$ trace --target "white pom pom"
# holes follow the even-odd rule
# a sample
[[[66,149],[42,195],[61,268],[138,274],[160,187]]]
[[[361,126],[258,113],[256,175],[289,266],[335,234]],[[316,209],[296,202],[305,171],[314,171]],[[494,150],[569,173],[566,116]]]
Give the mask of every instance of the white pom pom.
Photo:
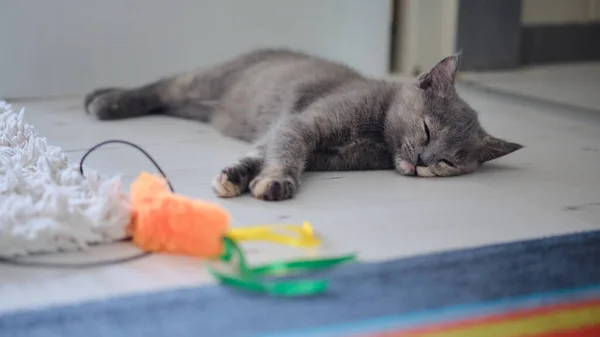
[[[33,127],[25,122],[24,108],[18,113],[14,113],[6,102],[0,100],[0,257],[13,257],[39,253],[86,249],[90,244],[116,241],[125,237],[130,211],[127,195],[122,191],[119,177],[107,178],[94,171],[86,170],[86,179],[80,175],[78,165],[68,161],[68,157],[59,147],[48,145],[45,139],[36,134]]]

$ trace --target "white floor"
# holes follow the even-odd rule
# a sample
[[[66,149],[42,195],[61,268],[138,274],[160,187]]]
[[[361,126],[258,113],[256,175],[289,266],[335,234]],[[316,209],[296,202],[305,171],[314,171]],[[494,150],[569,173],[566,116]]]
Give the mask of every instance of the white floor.
[[[521,95],[584,109],[593,110],[600,112],[600,62],[591,62],[587,63],[558,64],[534,66],[516,70],[462,74],[464,80],[470,81],[484,87],[513,94]]]
[[[600,120],[564,111],[549,112],[544,108],[463,87],[462,96],[481,112],[481,121],[491,133],[525,144],[525,149],[489,164],[474,174],[455,178],[427,179],[401,177],[393,172],[320,173],[308,175],[295,200],[277,203],[266,203],[247,196],[228,200],[218,200],[234,215],[234,225],[240,226],[270,223],[298,223],[308,219],[325,239],[324,255],[358,251],[361,260],[373,261],[462,247],[467,247],[600,228]],[[79,100],[25,102],[27,120],[51,141],[67,150],[74,161],[78,161],[86,149],[101,141],[111,138],[126,139],[140,144],[152,154],[170,176],[177,191],[192,197],[215,200],[210,188],[210,182],[219,170],[244,152],[248,145],[221,136],[203,124],[161,117],[114,122],[99,122],[85,115]],[[77,270],[31,269],[0,265],[0,312],[101,298],[139,292],[210,283],[211,279],[199,261],[183,257],[157,255],[137,262],[102,268]],[[99,151],[90,158],[88,164],[108,173],[123,173],[127,182],[142,170],[152,170],[151,166],[142,155],[129,148],[114,146]],[[47,261],[83,261],[127,256],[136,250],[126,244],[115,244],[80,253],[46,256]],[[248,250],[252,261],[269,261],[302,253],[266,244],[258,244]]]

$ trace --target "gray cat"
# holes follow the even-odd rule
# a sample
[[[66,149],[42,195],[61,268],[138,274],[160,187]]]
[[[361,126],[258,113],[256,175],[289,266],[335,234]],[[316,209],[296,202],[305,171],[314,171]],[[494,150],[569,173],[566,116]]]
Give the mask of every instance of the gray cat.
[[[327,171],[396,169],[401,175],[426,177],[459,175],[474,171],[484,163],[520,149],[521,145],[496,138],[488,134],[479,124],[477,114],[455,91],[454,83],[459,61],[458,54],[446,57],[409,85],[366,78],[346,66],[313,56],[286,50],[257,50],[211,68],[185,73],[133,89],[108,88],[96,90],[85,97],[86,111],[102,120],[121,119],[159,113],[211,123],[225,135],[255,143],[253,150],[238,161],[222,170],[213,183],[214,192],[220,197],[234,197],[249,191],[257,198],[265,200],[280,200],[292,198],[298,190],[302,173],[306,170]]]

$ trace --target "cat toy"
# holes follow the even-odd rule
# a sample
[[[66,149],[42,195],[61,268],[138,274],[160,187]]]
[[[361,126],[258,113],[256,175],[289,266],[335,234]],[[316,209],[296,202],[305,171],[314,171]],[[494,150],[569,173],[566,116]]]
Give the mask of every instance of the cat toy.
[[[278,280],[277,276],[284,276],[331,267],[356,259],[354,254],[339,257],[278,262],[254,267],[249,266],[239,243],[246,241],[266,241],[295,247],[306,248],[319,246],[320,242],[309,223],[305,222],[302,226],[290,225],[270,225],[230,229],[230,215],[222,206],[205,201],[192,199],[175,193],[164,173],[148,153],[135,144],[119,140],[109,140],[101,143],[90,149],[81,160],[80,170],[83,175],[82,164],[87,155],[98,147],[110,143],[123,143],[133,146],[146,155],[162,175],[161,177],[143,171],[131,185],[130,194],[132,215],[127,230],[134,244],[145,252],[177,254],[203,258],[211,274],[223,284],[249,291],[260,292],[277,296],[302,296],[318,294],[326,290],[328,284],[322,280]],[[221,262],[222,267],[228,267],[233,271],[226,272],[219,269],[216,262]]]

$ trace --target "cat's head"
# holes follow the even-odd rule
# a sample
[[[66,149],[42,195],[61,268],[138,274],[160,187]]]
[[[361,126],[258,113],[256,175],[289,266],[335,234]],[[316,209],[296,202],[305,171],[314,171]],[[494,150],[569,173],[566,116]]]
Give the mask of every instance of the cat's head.
[[[469,173],[480,167],[483,163],[503,156],[522,148],[522,145],[497,138],[490,135],[480,126],[476,111],[460,98],[455,89],[455,78],[459,63],[459,55],[452,55],[440,61],[428,72],[421,75],[411,84],[407,86],[399,93],[400,97],[388,114],[386,125],[386,136],[394,148],[395,163],[399,172],[405,175],[416,175],[425,177],[436,176],[453,176]]]

